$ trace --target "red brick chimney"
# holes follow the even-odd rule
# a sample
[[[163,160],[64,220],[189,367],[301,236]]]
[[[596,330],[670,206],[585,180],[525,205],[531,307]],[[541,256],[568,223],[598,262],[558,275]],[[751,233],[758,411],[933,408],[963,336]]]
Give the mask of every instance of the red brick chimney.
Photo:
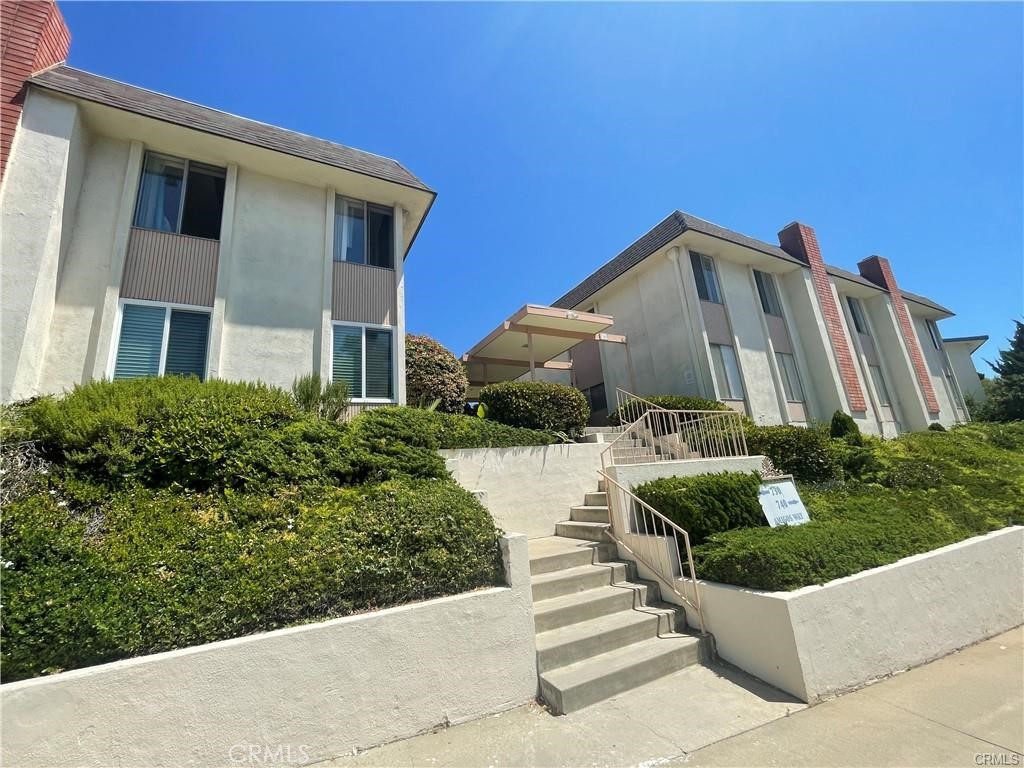
[[[839,308],[835,300],[814,230],[808,226],[794,221],[778,233],[781,248],[792,256],[804,262],[810,267],[813,286],[818,299],[851,411],[866,412],[866,402],[857,376],[853,357],[844,331]]]
[[[0,4],[0,48],[2,80],[0,86],[0,179],[3,175],[22,110],[25,80],[33,74],[66,60],[70,44],[70,34],[60,11],[53,0],[3,0]]]
[[[874,255],[858,263],[859,272],[865,278],[878,285],[889,293],[902,335],[917,378],[923,393],[928,411],[932,414],[937,414],[940,410],[932,383],[907,309],[897,284],[889,262],[886,258]]]

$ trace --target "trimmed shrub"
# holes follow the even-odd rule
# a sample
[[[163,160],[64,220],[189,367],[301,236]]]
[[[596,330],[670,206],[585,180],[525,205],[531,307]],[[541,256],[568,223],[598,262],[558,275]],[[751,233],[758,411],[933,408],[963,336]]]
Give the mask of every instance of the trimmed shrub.
[[[945,427],[939,422],[933,422],[928,425],[928,430],[933,431],[942,432],[946,431]]]
[[[443,413],[461,413],[465,404],[465,398],[468,387],[468,379],[463,365],[451,352],[431,337],[408,334],[406,338],[406,382],[408,403],[425,408],[438,401],[436,410]]]
[[[560,442],[559,438],[550,432],[508,426],[497,422],[473,416],[446,414],[438,414],[439,426],[437,437],[439,448],[490,448],[546,445]]]
[[[438,415],[422,409],[398,406],[386,406],[365,411],[351,421],[352,445],[358,453],[358,460],[366,469],[366,480],[379,481],[406,475],[425,478],[449,477],[444,461],[437,452]]]
[[[101,488],[78,489],[73,497],[60,487],[8,505],[1,524],[5,544],[3,678],[9,681],[248,634],[382,606],[456,593],[501,582],[498,534],[489,514],[470,493],[449,481],[403,480],[357,489],[328,489],[301,502],[295,494],[215,496],[136,489],[111,495]]]
[[[730,408],[726,405],[718,401],[694,396],[666,395],[653,395],[642,398],[666,410],[696,410],[700,411],[715,410],[724,411]],[[623,411],[628,405],[630,414],[635,412],[639,414],[649,409],[644,403],[637,401],[631,401],[623,406]],[[615,409],[608,416],[608,423],[613,426],[620,426],[620,409]]]
[[[851,416],[840,410],[836,410],[833,415],[830,424],[830,436],[833,438],[843,439],[852,445],[860,445],[862,442],[862,436],[858,426]]]
[[[817,483],[841,479],[842,470],[827,433],[820,429],[791,426],[758,426],[748,422],[744,425],[748,451],[752,455],[764,455],[771,459],[775,467],[781,472],[793,475],[797,481]]]
[[[759,473],[741,473],[725,472],[719,474],[661,478],[643,484],[633,489],[636,495],[689,533],[691,544],[699,544],[713,534],[737,528],[767,525],[758,497],[761,480]]]
[[[480,401],[485,407],[487,418],[511,426],[539,430],[554,430],[573,437],[581,433],[586,425],[590,415],[590,408],[582,392],[566,385],[540,381],[534,382],[505,382],[488,385],[481,390]]]

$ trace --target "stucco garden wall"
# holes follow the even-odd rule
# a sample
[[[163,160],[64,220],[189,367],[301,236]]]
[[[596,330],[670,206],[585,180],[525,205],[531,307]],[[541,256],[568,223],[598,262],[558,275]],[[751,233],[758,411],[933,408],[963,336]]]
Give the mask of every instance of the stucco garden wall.
[[[466,489],[478,494],[500,528],[506,531],[524,532],[532,538],[554,535],[555,523],[569,519],[570,507],[583,504],[585,493],[597,491],[602,452],[609,446],[600,442],[558,445],[478,449],[449,449],[440,451],[455,480]]]
[[[803,700],[812,703],[931,660],[1024,623],[1024,528],[1016,525],[835,581],[788,592],[766,592],[710,582],[698,582],[706,627],[713,636],[720,657]],[[688,618],[695,627],[698,619],[688,607]],[[683,582],[684,588],[692,594],[692,582]],[[662,590],[666,600],[675,597],[667,590]]]
[[[508,585],[305,626],[301,626],[0,686],[3,731],[2,764],[16,766],[165,766],[250,764],[250,754],[258,754],[258,764],[307,764],[412,735],[443,724],[473,719],[527,702],[536,695],[535,643],[526,536],[514,535],[501,540]]]

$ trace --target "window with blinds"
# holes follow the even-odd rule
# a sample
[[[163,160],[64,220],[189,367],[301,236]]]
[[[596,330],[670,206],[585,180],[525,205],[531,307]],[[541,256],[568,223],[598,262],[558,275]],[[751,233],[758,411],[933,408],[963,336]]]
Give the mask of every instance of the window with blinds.
[[[805,398],[800,379],[795,358],[792,354],[784,353],[775,353],[786,399],[790,402],[804,402]]]
[[[334,329],[332,371],[333,380],[345,381],[348,386],[350,397],[354,400],[394,401],[394,370],[393,333],[391,329],[342,324],[335,324]]]
[[[127,303],[122,305],[121,324],[113,375],[113,379],[122,379],[163,375],[193,375],[205,380],[210,317],[209,312],[173,309],[168,306]]]

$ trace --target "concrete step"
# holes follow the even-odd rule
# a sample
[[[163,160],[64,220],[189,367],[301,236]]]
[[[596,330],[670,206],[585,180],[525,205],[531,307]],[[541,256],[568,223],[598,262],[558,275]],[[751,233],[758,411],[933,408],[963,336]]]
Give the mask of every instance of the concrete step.
[[[533,576],[532,581],[532,590],[533,600],[537,602],[565,595],[573,594],[625,581],[628,573],[627,564],[611,562],[594,565],[585,565]]]
[[[616,434],[621,432],[623,428],[620,426],[589,426],[584,428],[583,433],[584,435],[593,434]]]
[[[614,545],[609,542],[605,543],[555,536],[529,540],[530,567],[532,576],[615,559],[617,553]]]
[[[658,637],[627,645],[567,666],[546,671],[540,675],[541,695],[556,714],[568,713],[634,688],[690,665],[698,663],[700,659],[700,640],[689,635],[675,634],[664,637]],[[666,703],[666,706],[685,705],[680,701]]]
[[[596,492],[590,492],[585,494],[584,504],[588,506],[607,506],[607,493],[603,491]]]
[[[613,464],[618,465],[629,465],[655,463],[659,460],[656,455],[652,454],[643,456],[613,457]]]
[[[609,541],[606,532],[610,527],[608,523],[575,521],[570,520],[556,523],[555,533],[559,536],[600,542]]]
[[[570,521],[579,522],[586,522],[609,523],[609,513],[607,505],[583,505],[571,507],[570,512]]]
[[[671,634],[682,627],[679,615],[683,611],[667,606],[663,608],[643,607],[614,613],[540,633],[536,636],[538,669],[540,673],[579,662],[614,649],[659,636]]]
[[[647,585],[628,582],[612,586],[607,586],[539,601],[534,604],[535,631],[540,633],[614,613],[645,605],[648,593]]]
[[[606,492],[606,482],[603,478],[598,480],[598,491],[604,493],[602,492]]]

